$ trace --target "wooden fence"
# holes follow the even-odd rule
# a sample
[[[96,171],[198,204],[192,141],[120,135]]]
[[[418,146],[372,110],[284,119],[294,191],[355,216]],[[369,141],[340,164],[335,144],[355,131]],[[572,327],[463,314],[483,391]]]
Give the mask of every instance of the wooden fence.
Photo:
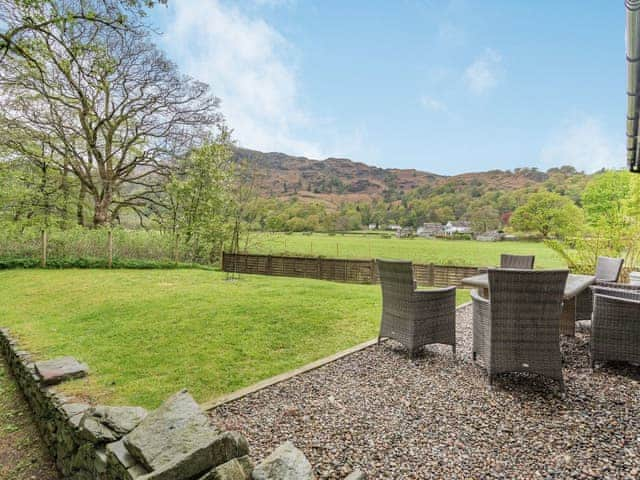
[[[351,283],[374,284],[379,282],[375,260],[362,260],[314,257],[299,257],[271,255],[223,253],[222,262],[222,271],[249,274],[256,274],[317,279],[336,281]],[[414,264],[414,272],[418,285],[440,287],[452,285],[461,286],[461,279],[478,273],[478,267],[438,265],[430,264]]]

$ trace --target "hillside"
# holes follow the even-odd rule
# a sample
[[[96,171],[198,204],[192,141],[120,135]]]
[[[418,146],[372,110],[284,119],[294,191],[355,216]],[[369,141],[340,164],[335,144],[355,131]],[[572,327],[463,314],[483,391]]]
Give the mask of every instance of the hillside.
[[[236,160],[245,159],[255,172],[260,196],[283,200],[295,198],[302,201],[315,202],[335,207],[343,203],[368,202],[379,200],[387,202],[410,198],[414,199],[427,198],[444,194],[461,193],[467,192],[473,199],[492,191],[504,192],[531,189],[547,188],[573,197],[586,178],[584,174],[571,167],[552,168],[545,172],[534,169],[516,169],[512,171],[495,170],[448,176],[411,169],[387,169],[371,166],[343,158],[328,158],[324,160],[315,160],[304,157],[291,156],[281,153],[265,153],[253,150],[239,148],[234,151]]]

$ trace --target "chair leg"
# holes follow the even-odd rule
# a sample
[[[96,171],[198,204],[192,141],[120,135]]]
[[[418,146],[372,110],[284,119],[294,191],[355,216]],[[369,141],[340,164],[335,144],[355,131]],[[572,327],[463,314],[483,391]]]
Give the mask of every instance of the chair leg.
[[[472,360],[475,362],[477,358],[477,354],[474,350],[472,353]]]
[[[382,338],[379,334],[377,341],[377,345],[380,345],[381,341],[381,337]]]
[[[560,393],[560,397],[563,399],[565,398],[566,394],[566,389],[564,379],[561,377],[559,380]]]
[[[452,352],[454,359],[456,356],[456,344],[454,344],[456,343],[452,344]]]

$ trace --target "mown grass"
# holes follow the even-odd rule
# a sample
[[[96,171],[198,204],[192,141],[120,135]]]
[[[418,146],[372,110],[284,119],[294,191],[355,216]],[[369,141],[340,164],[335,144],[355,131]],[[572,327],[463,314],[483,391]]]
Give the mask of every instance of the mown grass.
[[[7,326],[20,338],[22,345],[42,359],[62,355],[72,355],[89,364],[91,371],[89,379],[71,382],[63,389],[70,394],[81,394],[103,403],[140,405],[153,408],[178,389],[187,387],[197,400],[202,402],[347,348],[375,336],[379,325],[380,305],[380,286],[343,284],[323,281],[245,275],[238,280],[227,281],[225,273],[199,270],[22,270],[0,271],[0,289],[4,294],[0,306],[0,326]],[[459,302],[468,300],[468,292],[460,291]]]
[[[522,254],[535,254],[537,268],[553,268],[566,266],[562,259],[551,249],[539,242],[483,242],[468,240],[451,240],[415,238],[403,239],[383,235],[317,234],[282,234],[254,233],[250,238],[248,251],[255,253],[305,255],[345,258],[383,258],[410,259],[417,263],[429,263],[455,265],[486,266],[497,265],[501,253]]]

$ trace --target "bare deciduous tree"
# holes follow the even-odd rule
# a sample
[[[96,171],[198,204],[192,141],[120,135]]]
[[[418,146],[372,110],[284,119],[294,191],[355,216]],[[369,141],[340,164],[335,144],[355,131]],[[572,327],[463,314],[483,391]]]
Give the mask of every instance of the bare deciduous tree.
[[[94,204],[93,225],[105,225],[124,208],[133,209],[142,217],[148,204],[158,201],[157,193],[162,189],[164,177],[174,161],[195,147],[224,121],[218,111],[219,100],[211,94],[207,85],[180,74],[175,66],[150,41],[145,29],[107,29],[100,22],[68,21],[62,20],[30,32],[29,59],[10,55],[0,66],[0,143],[16,154],[32,153],[31,141],[44,146],[59,167],[74,174]]]

